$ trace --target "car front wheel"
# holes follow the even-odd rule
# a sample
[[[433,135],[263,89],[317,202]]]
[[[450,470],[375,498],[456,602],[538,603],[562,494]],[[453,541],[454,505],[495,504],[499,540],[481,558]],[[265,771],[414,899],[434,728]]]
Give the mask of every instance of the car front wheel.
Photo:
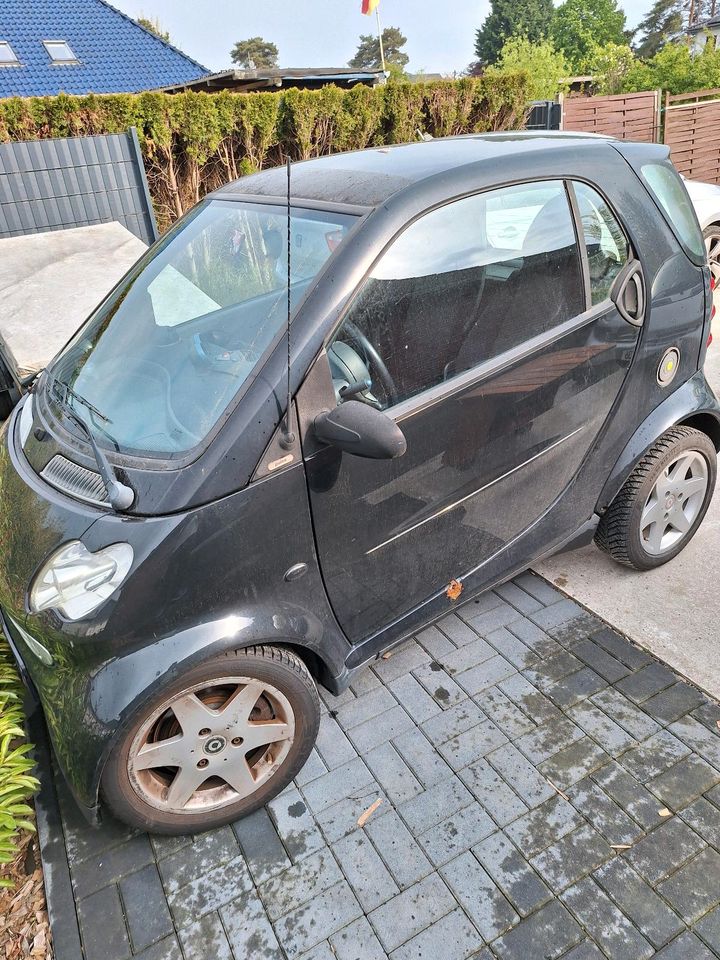
[[[256,810],[279,793],[299,772],[316,741],[320,712],[317,690],[304,662],[286,648],[260,646],[230,652],[190,670],[143,708],[107,762],[102,781],[102,797],[118,819],[151,832],[169,834],[194,833],[231,822]]]
[[[595,539],[598,546],[619,562],[641,570],[648,570],[666,563],[680,552],[695,534],[709,506],[716,482],[717,456],[713,442],[703,433],[690,427],[676,427],[666,432],[649,450],[635,468],[600,521]]]

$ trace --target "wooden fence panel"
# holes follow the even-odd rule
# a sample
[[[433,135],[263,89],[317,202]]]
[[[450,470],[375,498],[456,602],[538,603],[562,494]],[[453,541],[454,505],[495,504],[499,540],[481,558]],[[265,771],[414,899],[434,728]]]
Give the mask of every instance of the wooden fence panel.
[[[666,95],[664,142],[671,148],[671,157],[678,170],[688,178],[720,184],[720,88],[679,95]]]
[[[621,139],[645,142],[655,142],[659,137],[659,125],[660,91],[648,91],[614,96],[566,97],[562,99],[562,113],[561,130],[578,131],[608,135]]]

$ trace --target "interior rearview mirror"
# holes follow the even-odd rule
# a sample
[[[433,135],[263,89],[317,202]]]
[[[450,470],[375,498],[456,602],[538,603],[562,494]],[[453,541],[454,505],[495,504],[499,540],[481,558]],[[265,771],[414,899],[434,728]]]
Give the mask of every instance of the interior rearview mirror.
[[[332,410],[318,415],[314,422],[314,431],[318,440],[357,456],[373,459],[392,459],[403,455],[407,447],[405,436],[394,420],[374,407],[356,400],[349,400],[342,403]]]

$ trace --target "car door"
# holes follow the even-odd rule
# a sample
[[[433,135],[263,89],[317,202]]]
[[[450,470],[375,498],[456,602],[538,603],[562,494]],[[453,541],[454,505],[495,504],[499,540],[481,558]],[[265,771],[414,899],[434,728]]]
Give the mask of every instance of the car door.
[[[632,359],[639,327],[621,316],[610,296],[632,259],[626,238],[604,199],[590,186],[554,180],[513,185],[454,201],[425,214],[406,228],[379,260],[358,292],[298,397],[301,418],[309,424],[315,412],[344,393],[380,407],[399,424],[407,439],[407,453],[393,461],[366,460],[305,440],[306,466],[319,559],[326,587],[337,618],[351,641],[358,643],[403,618],[412,625],[422,619],[423,603],[508,549],[562,493],[604,425]],[[583,521],[568,511],[568,534]],[[362,390],[365,373],[373,380],[369,390]]]

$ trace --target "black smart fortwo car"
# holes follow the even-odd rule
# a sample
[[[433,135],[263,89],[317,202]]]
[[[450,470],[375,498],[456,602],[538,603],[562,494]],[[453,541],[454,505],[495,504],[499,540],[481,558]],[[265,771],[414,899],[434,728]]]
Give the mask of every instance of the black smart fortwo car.
[[[246,815],[282,790],[301,768],[316,738],[320,711],[315,682],[338,694],[367,663],[458,603],[507,579],[543,555],[592,540],[622,563],[644,570],[671,560],[697,531],[714,489],[720,410],[702,372],[712,313],[710,276],[698,222],[666,148],[577,135],[499,134],[397,146],[310,160],[292,167],[288,209],[286,169],[264,171],[229,185],[200,202],[133,267],[44,373],[4,426],[0,454],[0,605],[4,632],[42,703],[59,762],[78,801],[91,817],[103,802],[120,818],[156,832],[193,832]]]

